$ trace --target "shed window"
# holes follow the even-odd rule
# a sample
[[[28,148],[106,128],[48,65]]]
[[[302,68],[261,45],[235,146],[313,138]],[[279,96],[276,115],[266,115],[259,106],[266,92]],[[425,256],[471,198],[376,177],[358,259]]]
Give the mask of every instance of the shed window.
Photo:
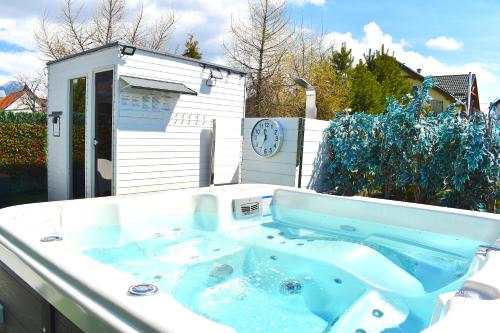
[[[431,103],[431,107],[433,112],[438,113],[443,112],[443,101],[439,100],[432,100]]]

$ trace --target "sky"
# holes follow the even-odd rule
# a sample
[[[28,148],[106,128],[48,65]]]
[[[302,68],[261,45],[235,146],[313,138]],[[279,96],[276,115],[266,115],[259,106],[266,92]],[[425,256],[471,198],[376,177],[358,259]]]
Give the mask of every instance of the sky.
[[[404,0],[289,0],[288,14],[293,22],[303,22],[303,27],[323,33],[325,42],[340,46],[345,41],[357,60],[370,48],[379,49],[381,44],[394,53],[399,60],[414,69],[421,68],[424,75],[465,74],[471,72],[477,75],[481,106],[484,111],[492,100],[500,96],[500,22],[500,0],[422,0],[418,1]],[[247,0],[142,0],[147,18],[153,18],[163,12],[174,11],[177,18],[176,29],[169,46],[173,50],[182,46],[188,33],[192,32],[199,41],[204,59],[221,63],[226,62],[221,44],[230,24],[231,18],[241,16],[245,11]],[[23,73],[42,69],[44,65],[37,51],[32,35],[38,18],[45,13],[52,18],[57,17],[61,4],[59,0],[30,0],[16,1],[2,0],[0,16],[0,84],[13,79],[17,73]],[[92,13],[96,0],[81,0],[85,7],[83,13],[89,17]],[[139,6],[140,0],[127,0],[131,14]]]

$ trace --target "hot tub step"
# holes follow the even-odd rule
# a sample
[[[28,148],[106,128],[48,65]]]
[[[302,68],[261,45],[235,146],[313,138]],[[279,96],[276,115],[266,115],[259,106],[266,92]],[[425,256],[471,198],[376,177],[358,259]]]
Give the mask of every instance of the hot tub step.
[[[379,293],[375,291],[371,291],[363,296],[349,309],[345,313],[342,317],[338,319],[332,327],[330,333],[355,332],[377,333],[382,332],[386,329],[396,327],[405,321],[409,314],[409,310],[404,304],[396,304],[386,299]]]

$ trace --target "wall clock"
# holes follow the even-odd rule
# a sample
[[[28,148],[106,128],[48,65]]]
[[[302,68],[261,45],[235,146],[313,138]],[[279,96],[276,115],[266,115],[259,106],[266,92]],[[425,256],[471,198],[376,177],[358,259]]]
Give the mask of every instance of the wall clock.
[[[252,147],[255,153],[261,157],[269,158],[273,156],[278,153],[282,145],[283,141],[283,130],[281,126],[277,120],[271,119],[262,119],[257,122],[254,126],[252,130],[251,137],[251,141]]]

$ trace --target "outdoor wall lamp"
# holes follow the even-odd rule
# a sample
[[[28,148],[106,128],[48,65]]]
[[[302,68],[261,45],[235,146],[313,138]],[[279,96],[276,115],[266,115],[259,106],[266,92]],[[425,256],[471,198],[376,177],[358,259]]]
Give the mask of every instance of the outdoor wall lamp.
[[[294,77],[293,79],[295,83],[301,86],[305,89],[306,93],[306,104],[305,117],[307,118],[316,119],[317,117],[316,98],[315,87],[310,84],[303,78],[299,77]]]
[[[51,118],[52,118],[53,132],[53,136],[56,137],[60,137],[60,125],[61,121],[60,119],[62,115],[63,112],[61,111],[54,111],[47,116]]]
[[[132,46],[128,46],[124,45],[125,46],[122,46],[120,51],[122,56],[125,55],[133,56],[136,50],[136,47]]]
[[[210,69],[210,73],[208,78],[206,82],[207,86],[213,86],[215,85],[217,80],[222,80],[223,78],[223,76],[220,70],[218,69]]]

